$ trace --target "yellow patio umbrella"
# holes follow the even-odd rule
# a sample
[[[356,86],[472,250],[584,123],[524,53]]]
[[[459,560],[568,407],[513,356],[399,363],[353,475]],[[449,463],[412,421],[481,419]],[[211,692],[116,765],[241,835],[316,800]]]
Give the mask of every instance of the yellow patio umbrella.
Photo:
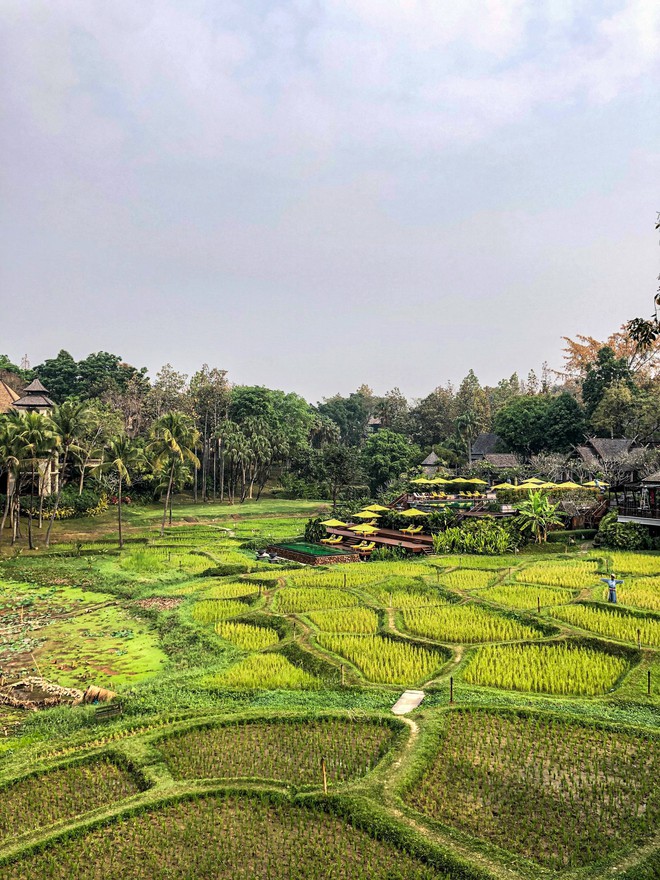
[[[362,511],[357,513],[353,515],[353,518],[364,519],[376,519],[381,515],[376,512],[367,510]]]
[[[533,483],[540,484],[544,482],[545,481],[539,478],[529,478],[524,481],[526,484]]]
[[[416,484],[425,484],[427,485],[432,483],[432,480],[431,480],[427,478],[417,478],[412,480],[409,482]]]
[[[599,481],[590,481],[582,485],[585,487],[594,488],[605,488],[609,487],[609,483],[603,481],[597,480]]]
[[[328,527],[346,527],[347,524],[343,522],[336,519],[330,519],[320,524]]]
[[[548,482],[542,483],[538,485],[538,488],[542,489],[546,489],[557,488],[557,484],[553,482],[549,481]]]
[[[429,514],[425,512],[419,510],[415,508],[409,508],[409,509],[402,511],[400,515],[408,517],[424,516],[428,516]]]
[[[465,481],[475,485],[488,485],[487,482],[478,478],[473,478]]]
[[[378,512],[379,511],[386,512],[390,510],[388,507],[377,504],[373,504],[364,508],[365,512],[370,510]]]
[[[514,488],[513,484],[505,482],[505,483],[498,484],[493,486],[492,489],[497,490],[513,489]]]
[[[571,481],[568,481],[557,485],[557,488],[569,490],[570,489],[579,489],[583,488],[581,485]]]
[[[438,485],[442,484],[446,484],[450,481],[441,477],[435,477],[430,481],[434,484]]]
[[[354,526],[350,526],[349,529],[357,533],[364,534],[374,534],[379,531],[378,529],[369,524],[359,524]]]

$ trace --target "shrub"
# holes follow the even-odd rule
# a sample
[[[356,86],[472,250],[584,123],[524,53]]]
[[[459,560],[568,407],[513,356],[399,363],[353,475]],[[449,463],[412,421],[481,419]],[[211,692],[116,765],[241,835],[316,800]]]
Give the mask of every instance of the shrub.
[[[628,550],[635,550],[648,549],[650,545],[649,531],[647,527],[634,523],[624,523],[618,522],[617,513],[609,513],[601,520],[595,543],[599,546],[611,547],[615,549]]]
[[[433,536],[434,549],[436,553],[471,553],[487,555],[500,555],[511,551],[516,544],[510,531],[490,518],[484,518],[463,523],[459,526],[450,528]]]

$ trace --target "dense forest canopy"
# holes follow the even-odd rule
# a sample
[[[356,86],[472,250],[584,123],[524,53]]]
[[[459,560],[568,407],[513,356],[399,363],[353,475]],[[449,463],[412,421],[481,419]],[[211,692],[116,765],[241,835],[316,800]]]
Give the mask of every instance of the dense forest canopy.
[[[0,378],[18,393],[36,376],[44,384],[57,408],[43,419],[41,446],[50,444],[60,459],[64,485],[75,486],[81,494],[90,481],[109,480],[159,498],[188,487],[200,501],[213,497],[235,502],[259,496],[267,482],[276,476],[283,491],[295,496],[339,498],[395,491],[404,475],[419,473],[422,459],[433,450],[444,468],[484,469],[485,463],[473,463],[473,443],[484,433],[496,434],[497,451],[514,453],[522,461],[557,468],[570,450],[590,436],[628,437],[642,447],[660,441],[660,340],[640,349],[625,326],[602,342],[588,335],[566,340],[564,370],[543,369],[540,379],[532,370],[523,380],[516,373],[484,387],[471,369],[457,387],[441,383],[422,398],[410,401],[398,387],[378,396],[364,383],[348,395],[336,394],[313,405],[294,393],[260,386],[233,384],[225,369],[204,365],[190,377],[165,364],[153,378],[109,351],[92,353],[78,362],[65,350],[30,369],[21,369],[7,355],[0,355]],[[16,450],[16,417],[9,412],[0,418],[0,471],[10,473],[15,460],[27,461],[31,456]],[[108,459],[121,448],[131,467],[107,467]]]

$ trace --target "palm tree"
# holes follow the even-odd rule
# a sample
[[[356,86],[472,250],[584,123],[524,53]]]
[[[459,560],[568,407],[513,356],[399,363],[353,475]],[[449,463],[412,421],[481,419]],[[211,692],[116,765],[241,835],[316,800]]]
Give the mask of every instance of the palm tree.
[[[30,505],[28,511],[28,545],[30,550],[34,549],[32,531],[32,525],[34,509],[35,479],[38,479],[38,484],[40,499],[43,495],[42,474],[41,469],[43,460],[52,456],[57,448],[58,439],[48,416],[37,412],[27,412],[18,414],[17,437],[20,444],[20,459],[30,465]],[[19,488],[19,505],[20,503],[20,486]]]
[[[0,423],[0,473],[4,472],[6,476],[6,498],[0,528],[0,542],[2,537],[8,516],[11,511],[12,543],[16,540],[15,510],[13,502],[19,479],[21,444],[17,430],[17,421],[18,413],[12,413],[13,417],[9,415],[2,419]]]
[[[189,462],[199,468],[199,459],[195,453],[195,449],[199,441],[200,435],[191,418],[182,413],[172,412],[165,414],[156,420],[152,428],[152,439],[147,450],[154,456],[153,469],[168,467],[169,473],[160,534],[163,538],[166,523],[168,507],[170,502],[177,463]]]
[[[528,532],[535,536],[535,543],[544,543],[547,538],[548,526],[562,523],[561,517],[557,513],[558,504],[552,504],[544,493],[539,491],[530,491],[528,499],[517,506],[518,514],[516,520],[521,532]]]
[[[118,528],[119,548],[123,549],[122,518],[122,497],[124,484],[130,485],[132,480],[131,473],[139,466],[143,459],[142,451],[124,434],[109,440],[104,448],[103,462],[93,470],[99,473],[108,472],[115,473],[118,478]]]
[[[62,456],[58,488],[46,535],[46,547],[49,547],[51,530],[57,513],[65,481],[69,454],[82,451],[79,443],[88,427],[89,409],[86,404],[73,400],[68,400],[55,408],[51,414],[51,421],[58,438]]]

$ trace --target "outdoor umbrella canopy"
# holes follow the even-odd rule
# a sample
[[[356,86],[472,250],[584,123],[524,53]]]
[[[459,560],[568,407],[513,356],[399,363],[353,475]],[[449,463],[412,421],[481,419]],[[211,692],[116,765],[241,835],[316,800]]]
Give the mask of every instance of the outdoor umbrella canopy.
[[[365,511],[373,511],[380,512],[378,511],[386,512],[390,510],[388,507],[377,504],[373,504],[364,508]]]
[[[583,488],[581,485],[571,481],[568,481],[557,485],[557,488],[562,489],[579,489]]]
[[[353,518],[366,519],[376,519],[381,515],[376,512],[368,510],[365,510],[360,512],[353,515]]]
[[[549,482],[542,483],[538,485],[538,488],[547,489],[553,488],[557,488],[557,484],[553,482],[549,481]]]
[[[320,524],[329,527],[346,527],[347,524],[343,522],[336,519],[329,519],[331,520],[324,521]]]
[[[509,483],[502,483],[492,487],[492,489],[497,490],[512,489],[514,488],[513,484]]]
[[[473,478],[465,481],[475,485],[488,485],[487,482],[478,478]]]
[[[409,482],[416,484],[432,484],[433,481],[427,478],[417,478],[412,480]]]
[[[528,484],[533,483],[538,484],[542,484],[544,481],[542,479],[536,478],[530,478],[524,481],[524,482]]]
[[[436,477],[429,481],[436,485],[446,484],[450,481],[441,477]]]
[[[585,487],[594,488],[606,488],[610,486],[607,482],[598,480],[599,481],[590,481],[582,485]]]
[[[400,515],[408,517],[423,516],[428,516],[429,514],[419,510],[415,508],[409,508],[409,509],[402,511]]]
[[[356,532],[366,534],[374,534],[379,530],[369,524],[358,524],[360,525],[350,526],[349,529]]]

